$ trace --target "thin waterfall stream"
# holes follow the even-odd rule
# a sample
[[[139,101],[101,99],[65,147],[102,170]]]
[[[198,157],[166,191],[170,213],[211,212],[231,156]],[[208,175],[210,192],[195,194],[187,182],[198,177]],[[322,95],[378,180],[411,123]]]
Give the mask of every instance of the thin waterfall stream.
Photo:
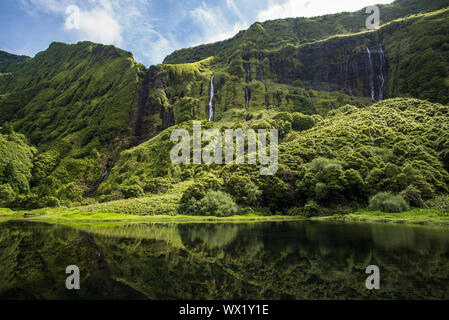
[[[380,84],[379,89],[379,101],[381,101],[383,100],[384,92],[385,80],[383,72],[384,71],[383,68],[385,61],[385,55],[382,46],[382,44],[379,44],[380,65],[379,70],[380,68],[379,76],[378,76]]]
[[[210,85],[210,100],[208,105],[209,109],[209,115],[208,120],[210,121],[214,121],[214,106],[213,102],[214,98],[214,82],[213,84],[214,79],[214,75],[211,76]]]
[[[370,50],[367,46],[366,48],[368,56],[369,64],[369,77],[371,93],[371,97],[374,101],[375,97],[374,80],[374,68],[373,66],[372,55]]]

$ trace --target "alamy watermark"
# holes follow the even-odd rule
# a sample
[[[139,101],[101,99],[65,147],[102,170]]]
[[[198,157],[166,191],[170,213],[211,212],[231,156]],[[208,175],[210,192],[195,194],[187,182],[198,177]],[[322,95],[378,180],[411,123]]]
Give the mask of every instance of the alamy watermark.
[[[66,288],[69,290],[80,290],[80,270],[78,266],[74,265],[71,265],[66,268],[66,274],[70,274],[71,275],[66,278]]]
[[[379,28],[380,26],[380,10],[378,6],[368,6],[366,9],[366,13],[371,15],[366,19],[366,28],[370,30],[374,30]]]
[[[66,8],[65,14],[66,12],[65,27],[69,30],[76,29],[76,30],[80,29],[80,10],[78,6],[74,5],[71,5]]]
[[[379,290],[380,288],[380,270],[378,266],[372,265],[368,266],[366,270],[366,274],[370,274],[370,275],[366,280],[365,284],[367,289],[370,290]]]
[[[274,175],[278,170],[278,130],[274,129],[268,130],[260,128],[257,132],[251,128],[245,131],[241,129],[229,129],[225,130],[223,139],[221,131],[217,129],[210,129],[206,130],[202,134],[201,121],[193,121],[193,140],[188,130],[182,129],[174,129],[170,138],[172,142],[178,142],[171,150],[170,155],[172,163],[176,165],[183,164],[187,165],[194,164],[198,165],[203,163],[209,165],[216,164],[220,165],[223,164],[223,140],[224,140],[224,163],[227,164],[245,164],[245,142],[247,142],[247,163],[250,165],[261,165],[260,172],[261,175]],[[268,137],[268,132],[270,137],[269,150],[269,155],[267,152],[268,145],[267,141]],[[202,148],[202,142],[209,144]],[[193,145],[193,153],[191,148]]]

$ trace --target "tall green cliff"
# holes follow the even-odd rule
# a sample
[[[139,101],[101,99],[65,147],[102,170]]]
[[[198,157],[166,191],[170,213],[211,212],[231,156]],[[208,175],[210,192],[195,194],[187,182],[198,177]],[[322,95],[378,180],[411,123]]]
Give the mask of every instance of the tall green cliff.
[[[61,203],[80,203],[99,195],[111,199],[131,188],[139,195],[159,187],[141,185],[159,179],[173,183],[180,180],[193,179],[197,172],[172,167],[162,152],[169,148],[168,135],[172,126],[189,126],[191,120],[213,120],[204,126],[229,127],[282,128],[281,144],[286,143],[289,158],[284,164],[291,170],[304,170],[291,165],[296,162],[305,165],[318,157],[335,158],[341,157],[334,144],[324,151],[316,149],[305,157],[294,153],[298,134],[315,126],[319,127],[339,110],[365,110],[378,101],[396,97],[415,98],[429,101],[433,104],[408,100],[411,105],[418,103],[419,109],[403,115],[412,123],[426,107],[446,115],[441,105],[449,104],[449,0],[397,0],[393,4],[381,6],[381,29],[365,30],[366,14],[364,10],[320,17],[285,19],[256,23],[230,40],[177,51],[168,56],[162,64],[147,68],[134,60],[132,54],[112,46],[83,42],[73,45],[54,43],[46,50],[31,58],[0,52],[0,102],[1,152],[7,155],[0,162],[0,192],[10,198],[3,206],[30,208]],[[429,194],[428,199],[447,190],[447,166],[446,137],[442,132],[438,144],[429,146],[431,136],[421,143],[431,157],[431,166],[439,175],[433,180],[423,179],[421,192]],[[271,198],[270,184],[292,194],[299,188],[278,177],[273,181],[256,181],[265,196],[262,205],[277,210],[279,201]],[[395,137],[385,142],[373,143],[372,148],[392,151]],[[367,179],[370,172],[361,167],[349,166],[343,172],[353,169],[359,172],[362,180]],[[442,131],[444,118],[440,117],[430,125]],[[396,113],[398,100],[391,100],[387,112]],[[369,169],[382,169],[392,161],[381,161]],[[336,113],[341,121],[354,121],[344,113]],[[312,199],[313,195],[302,198],[298,206]],[[404,171],[406,160],[394,164]],[[344,145],[359,153],[359,146]],[[378,109],[369,109],[366,115],[376,114]],[[364,202],[373,189],[362,196]],[[423,177],[427,170],[416,174]],[[14,156],[16,146],[20,156]],[[407,187],[406,183],[393,191]],[[398,133],[404,129],[394,126]]]

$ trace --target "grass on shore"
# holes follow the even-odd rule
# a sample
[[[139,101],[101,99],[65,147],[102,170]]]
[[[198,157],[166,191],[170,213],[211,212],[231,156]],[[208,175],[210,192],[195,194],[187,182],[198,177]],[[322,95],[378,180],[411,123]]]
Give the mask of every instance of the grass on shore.
[[[189,216],[176,214],[177,195],[164,194],[152,196],[146,198],[125,200],[73,208],[49,208],[26,211],[16,211],[0,208],[0,221],[15,220],[21,220],[38,221],[52,223],[103,223],[119,222],[134,223],[174,223],[229,222],[233,223],[242,222],[287,221],[304,219],[303,217],[285,216],[266,216],[256,212],[248,214],[229,217]],[[352,222],[390,223],[432,225],[449,225],[449,209],[414,209],[400,213],[388,213],[371,211],[363,209],[352,213],[335,215],[326,217],[312,218],[312,220],[338,220]]]
[[[356,212],[344,215],[336,215],[329,217],[319,218],[322,220],[339,220],[357,222],[389,223],[406,224],[436,225],[449,225],[449,210],[439,209],[413,209],[408,211],[400,213],[387,213],[376,211],[360,210]]]
[[[90,223],[113,222],[141,223],[166,222],[184,223],[207,222],[230,222],[234,223],[241,222],[275,221],[296,220],[301,219],[300,217],[284,216],[264,216],[256,214],[239,215],[228,217],[198,216],[176,215],[135,215],[111,212],[91,211],[84,211],[79,208],[54,208],[50,209],[41,209],[29,211],[18,211],[14,212],[9,209],[0,209],[0,220],[22,220],[46,222],[86,222]]]

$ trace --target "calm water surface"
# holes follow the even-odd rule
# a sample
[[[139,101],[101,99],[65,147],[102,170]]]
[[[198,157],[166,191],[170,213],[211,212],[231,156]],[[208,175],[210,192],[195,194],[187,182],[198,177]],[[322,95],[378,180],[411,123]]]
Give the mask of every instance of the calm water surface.
[[[106,224],[99,226],[89,225],[63,226],[38,223],[10,222],[0,223],[0,299],[299,299],[424,299],[428,298],[449,299],[449,229],[397,225],[308,222],[258,223],[248,224],[148,224],[122,225]],[[365,288],[366,267],[370,265],[378,265],[381,271],[381,290],[371,292]],[[65,268],[70,265],[77,265],[81,272],[81,290],[70,291],[65,288]]]

